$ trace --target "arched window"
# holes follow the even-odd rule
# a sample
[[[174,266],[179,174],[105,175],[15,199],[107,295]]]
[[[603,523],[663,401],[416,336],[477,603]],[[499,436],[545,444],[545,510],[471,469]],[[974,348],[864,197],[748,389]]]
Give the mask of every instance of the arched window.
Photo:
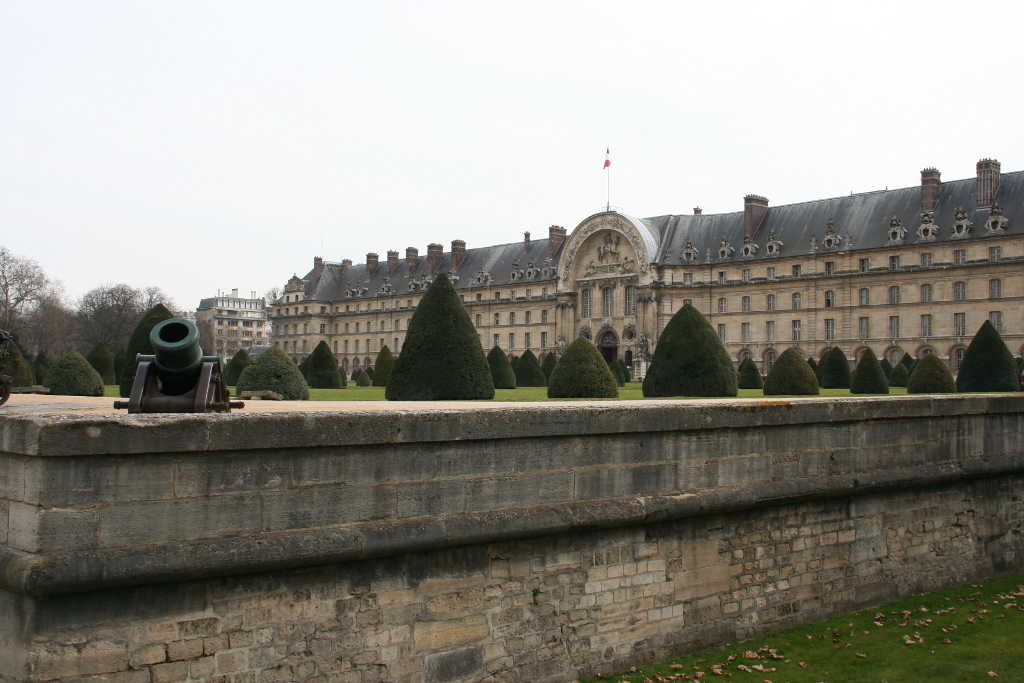
[[[802,294],[798,292],[792,294],[792,309],[802,309]]]
[[[349,351],[349,340],[344,340],[343,345],[343,350],[346,355]]]
[[[775,350],[771,349],[765,353],[765,359],[767,368],[769,371],[777,360],[777,354]]]
[[[724,296],[718,299],[718,313],[727,313],[727,300]]]
[[[591,318],[591,289],[584,289],[582,292],[582,318]]]
[[[626,315],[636,315],[637,289],[635,286],[628,286],[626,289]]]
[[[901,290],[899,286],[891,286],[888,290],[888,300],[890,305],[896,305],[901,303]]]
[[[930,284],[922,284],[921,287],[921,302],[928,303],[933,301],[933,286]]]
[[[751,308],[751,296],[743,296],[741,302],[742,312],[750,312]]]
[[[890,351],[889,363],[895,368],[895,365],[901,361],[902,357],[902,351],[897,348]]]
[[[835,292],[832,290],[827,290],[825,293],[825,307],[835,307]]]
[[[777,299],[775,294],[768,294],[766,297],[766,311],[776,311],[776,301]]]
[[[966,300],[966,282],[959,281],[954,283],[953,288],[954,300]]]
[[[966,349],[962,348],[957,348],[953,354],[953,371],[958,373],[965,355]]]
[[[989,281],[989,298],[1002,298],[1002,286],[1001,279],[994,279]]]
[[[603,290],[603,315],[606,317],[610,317],[614,315],[614,290],[609,287]]]
[[[380,330],[385,330],[385,322],[386,321],[382,320],[380,322]]]
[[[866,306],[870,304],[870,290],[867,288],[861,288],[859,291],[859,304],[862,306]]]

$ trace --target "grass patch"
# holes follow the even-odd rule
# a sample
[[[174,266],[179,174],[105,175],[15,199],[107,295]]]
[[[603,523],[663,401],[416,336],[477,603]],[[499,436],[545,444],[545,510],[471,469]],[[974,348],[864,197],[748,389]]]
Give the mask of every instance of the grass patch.
[[[886,683],[928,681],[960,682],[989,680],[991,671],[1002,680],[1024,680],[1024,647],[1020,635],[1024,626],[1024,573],[1009,577],[956,587],[922,595],[915,595],[877,607],[827,619],[737,644],[708,650],[615,675],[598,676],[581,679],[582,683],[613,682],[635,683],[698,680],[714,680],[715,674],[736,677],[738,681],[786,683],[816,683],[827,680],[848,683]]]

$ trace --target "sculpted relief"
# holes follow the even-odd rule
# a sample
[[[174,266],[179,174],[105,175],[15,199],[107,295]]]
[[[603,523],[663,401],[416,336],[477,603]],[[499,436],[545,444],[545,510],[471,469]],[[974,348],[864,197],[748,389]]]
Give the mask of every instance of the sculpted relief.
[[[605,216],[578,228],[573,234],[563,256],[560,276],[564,287],[568,287],[571,279],[613,275],[646,274],[649,269],[647,255],[641,238],[631,224],[620,218]]]

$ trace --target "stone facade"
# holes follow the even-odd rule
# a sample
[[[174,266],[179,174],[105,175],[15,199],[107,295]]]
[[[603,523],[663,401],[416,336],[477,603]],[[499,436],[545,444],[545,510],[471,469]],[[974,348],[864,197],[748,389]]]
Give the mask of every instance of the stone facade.
[[[200,343],[206,354],[223,356],[228,361],[238,350],[249,348],[253,345],[261,345],[269,342],[271,329],[267,317],[267,308],[265,299],[256,297],[256,293],[252,291],[250,299],[238,297],[238,289],[233,289],[230,296],[226,294],[213,298],[202,299],[195,313],[195,320],[200,331]]]

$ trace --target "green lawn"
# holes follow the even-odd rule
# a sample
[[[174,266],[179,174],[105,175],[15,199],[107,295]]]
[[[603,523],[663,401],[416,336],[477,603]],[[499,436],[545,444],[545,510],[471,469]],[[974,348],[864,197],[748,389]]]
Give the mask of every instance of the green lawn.
[[[742,643],[704,651],[620,674],[580,679],[584,683],[698,680],[715,680],[715,664],[722,675],[736,677],[738,681],[786,683],[817,683],[825,680],[846,683],[886,683],[927,681],[960,682],[990,680],[990,671],[1003,681],[1024,681],[1024,606],[1024,573],[1006,578],[967,585],[894,601],[883,606],[812,623]]]

